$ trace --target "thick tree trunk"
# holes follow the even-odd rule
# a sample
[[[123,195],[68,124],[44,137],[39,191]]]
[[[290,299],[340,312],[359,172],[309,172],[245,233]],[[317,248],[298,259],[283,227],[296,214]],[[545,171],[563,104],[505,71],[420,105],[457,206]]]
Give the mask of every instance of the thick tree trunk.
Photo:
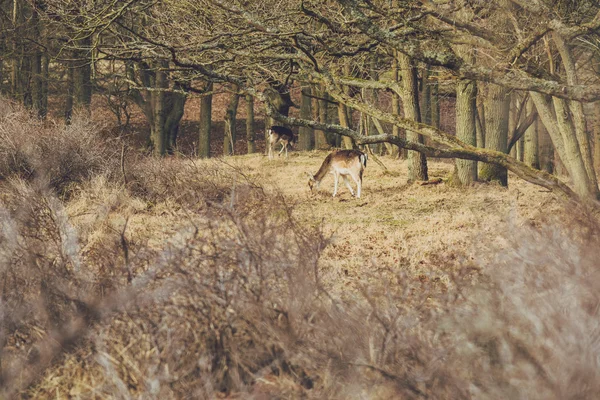
[[[403,100],[404,114],[407,119],[420,122],[420,111],[418,97],[418,93],[417,70],[412,60],[407,56],[398,52],[399,66],[402,72]],[[427,163],[425,156],[421,153],[413,151],[408,151],[408,177],[409,181],[423,180],[424,181],[428,180]],[[424,141],[422,136],[415,132],[407,131],[407,140],[418,143],[423,143]]]
[[[173,154],[177,146],[177,138],[179,131],[181,119],[183,117],[187,95],[181,92],[186,91],[185,86],[180,83],[176,82],[174,86],[174,91],[165,93],[165,98],[167,110],[165,124],[165,129],[167,136],[167,151],[169,154]]]
[[[238,92],[239,88],[237,86],[233,86],[232,89],[233,92],[231,96],[229,104],[226,111],[224,120],[225,130],[224,140],[223,147],[223,155],[233,155],[235,151],[236,131],[236,121],[237,111],[239,103],[239,96]]]
[[[319,98],[317,101],[317,114],[319,123],[327,124],[328,120],[328,115],[327,111],[328,105],[326,99],[326,92],[322,89],[317,90],[319,91],[313,89],[313,93],[315,93]],[[315,133],[315,148],[320,150],[325,149],[329,149],[330,147],[329,143],[328,143],[325,131],[317,130]]]
[[[199,120],[200,124],[199,133],[198,156],[201,158],[206,158],[210,157],[210,144],[212,124],[212,100],[213,82],[208,82],[204,91],[208,94],[201,97],[200,102],[200,115]]]
[[[247,148],[248,154],[256,153],[256,145],[255,141],[256,137],[255,130],[254,101],[254,97],[248,94],[246,97],[246,130]]]
[[[507,148],[508,134],[508,127],[510,100],[510,95],[507,89],[494,84],[488,84],[484,101],[485,115],[485,148],[502,152],[506,152]],[[490,164],[486,164],[481,168],[480,179],[488,181],[498,181],[503,187],[508,185],[506,168]]]
[[[302,89],[301,101],[300,118],[307,120],[310,120],[312,117],[312,100],[310,96],[310,87],[306,87]],[[299,132],[299,150],[312,150],[314,147],[314,132],[311,128],[307,127],[300,127]]]
[[[167,147],[167,140],[168,132],[166,132],[166,126],[167,108],[165,98],[165,90],[168,86],[166,72],[160,68],[156,70],[155,85],[155,90],[152,96],[152,105],[154,118],[151,130],[151,140],[154,154],[158,156],[162,156],[165,154]]]
[[[456,115],[456,135],[462,142],[473,146],[477,146],[476,127],[476,112],[477,114],[476,102],[477,90],[475,81],[460,80],[457,84]],[[469,185],[477,180],[477,163],[473,161],[456,159],[456,165],[458,177],[462,185]]]

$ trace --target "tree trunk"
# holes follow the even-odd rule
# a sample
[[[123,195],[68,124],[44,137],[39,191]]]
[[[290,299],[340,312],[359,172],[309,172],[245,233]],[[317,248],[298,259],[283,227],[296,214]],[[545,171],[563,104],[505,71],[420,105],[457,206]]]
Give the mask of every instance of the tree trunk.
[[[398,62],[398,53],[395,49],[393,52],[394,56],[392,62],[392,79],[395,83],[400,82],[400,72]],[[393,92],[391,102],[392,111],[391,111],[393,115],[401,115],[401,106],[400,97],[397,92]],[[406,158],[406,152],[402,149],[394,145],[392,152],[392,156],[395,157]],[[404,132],[400,130],[399,126],[393,125],[392,128],[392,135],[398,137],[405,136]]]
[[[596,198],[598,191],[597,184],[595,188],[589,178],[585,167],[579,144],[573,131],[573,127],[565,102],[560,99],[555,99],[554,103],[555,111],[553,111],[548,100],[545,96],[535,92],[529,92],[534,101],[536,108],[543,123],[551,138],[558,156],[563,163],[573,181],[577,194],[584,198]]]
[[[523,139],[524,145],[524,161],[527,165],[540,170],[539,152],[538,135],[538,131],[537,127],[538,123],[537,117],[536,120],[526,131]],[[527,108],[527,115],[531,114],[534,110],[533,100],[529,99],[526,106]]]
[[[412,60],[407,56],[398,52],[399,66],[402,72],[403,100],[404,114],[407,119],[420,122],[420,111],[418,97],[418,93],[417,70]],[[408,178],[410,182],[418,180],[424,181],[428,180],[427,163],[425,156],[418,152],[408,151]],[[407,131],[407,140],[419,143],[424,143],[423,137],[417,133],[411,131]]]
[[[593,103],[594,121],[593,127],[594,147],[594,166],[596,171],[600,171],[600,102]]]
[[[589,183],[591,194],[594,198],[598,198],[598,185],[596,173],[594,169],[591,150],[590,141],[587,131],[586,119],[583,106],[579,101],[560,101],[565,103],[565,109],[569,109],[571,113],[574,131],[579,147],[579,151],[583,160]],[[565,70],[568,85],[579,85],[576,67],[571,48],[564,40],[558,32],[553,32],[553,38],[562,60]],[[556,109],[557,100],[554,105]],[[557,108],[557,117],[559,112]]]
[[[465,143],[473,146],[477,146],[476,127],[476,112],[477,114],[476,102],[477,90],[475,81],[459,80],[457,84],[456,113],[456,134],[458,139]],[[473,161],[456,159],[455,163],[458,177],[462,185],[469,185],[477,180],[477,163]]]
[[[421,91],[421,121],[427,125],[431,125],[432,117],[431,94],[431,88],[429,80],[430,69],[430,65],[425,65],[422,70]]]
[[[317,90],[312,91],[320,98],[317,101],[317,109],[318,121],[321,123],[326,124],[328,121],[327,109],[328,107],[326,99],[326,92],[321,89]],[[325,149],[329,149],[330,147],[327,141],[326,133],[321,130],[315,130],[315,148],[321,150]]]
[[[229,104],[226,111],[224,120],[225,130],[223,149],[223,155],[233,155],[235,151],[236,131],[236,121],[237,111],[239,103],[239,99],[240,95],[238,93],[239,89],[235,84],[232,88],[233,93],[232,93]]]
[[[206,158],[210,157],[210,143],[212,124],[212,100],[213,82],[208,82],[204,91],[208,93],[200,98],[200,115],[199,120],[200,124],[199,133],[198,156],[201,158]]]
[[[78,41],[77,42],[77,49],[75,53],[77,67],[75,69],[75,99],[77,106],[83,108],[89,112],[90,110],[92,95],[91,73],[92,69],[91,44],[91,37],[87,37]]]
[[[183,117],[187,95],[181,92],[187,91],[185,86],[177,81],[174,85],[173,91],[165,93],[166,112],[165,129],[167,136],[167,151],[169,154],[173,154],[177,146],[177,138],[179,131],[181,119]]]
[[[66,98],[65,103],[65,120],[66,124],[70,124],[72,118],[74,102],[74,69],[72,63],[69,62],[67,65]]]
[[[246,116],[246,128],[247,148],[248,154],[252,154],[256,152],[256,145],[255,141],[256,137],[255,130],[254,101],[254,97],[250,95],[246,95]]]
[[[156,92],[155,90],[152,95],[154,122],[151,131],[151,138],[154,154],[160,156],[164,156],[166,149],[168,132],[166,132],[166,126],[167,108],[165,98],[165,90],[168,86],[166,72],[162,70],[163,65],[161,62],[161,66],[156,70],[155,85]]]
[[[542,123],[538,119],[537,123],[538,133],[538,137],[540,152],[540,166],[542,170],[551,174],[554,173],[554,148],[550,137],[543,123]]]
[[[505,153],[507,149],[508,135],[508,127],[510,100],[510,95],[507,89],[494,84],[488,84],[484,101],[485,117],[485,148],[498,151]],[[503,187],[508,185],[506,168],[490,164],[485,164],[482,168],[480,174],[480,179],[488,181],[498,181]]]
[[[312,100],[310,96],[310,87],[306,87],[302,89],[301,101],[300,118],[308,120],[312,119]],[[314,147],[314,132],[311,128],[305,127],[300,127],[299,132],[299,150],[312,150]]]
[[[347,107],[346,105],[341,102],[338,102],[338,118],[341,126],[345,127],[350,128],[352,123],[352,119],[351,117],[352,109]],[[354,145],[352,140],[348,137],[342,137],[343,147],[346,149],[353,149]],[[351,72],[350,65],[346,63],[343,68],[344,76],[350,76]],[[350,95],[350,89],[347,85],[343,90],[345,94]]]

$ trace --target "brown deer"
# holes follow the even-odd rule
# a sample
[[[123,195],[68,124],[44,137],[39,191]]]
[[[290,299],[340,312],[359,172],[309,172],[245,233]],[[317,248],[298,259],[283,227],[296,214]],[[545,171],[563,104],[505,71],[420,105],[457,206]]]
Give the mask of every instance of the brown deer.
[[[281,126],[272,126],[269,130],[268,137],[269,155],[269,159],[273,159],[273,150],[277,143],[281,143],[282,147],[278,154],[280,156],[285,149],[285,157],[288,158],[288,146],[292,146],[296,143],[296,139],[292,131],[288,128]]]
[[[333,197],[337,196],[339,178],[341,174],[352,196],[356,195],[348,180],[349,175],[357,185],[356,197],[360,198],[361,194],[362,178],[363,172],[366,167],[368,155],[358,150],[338,150],[329,154],[323,162],[319,170],[314,176],[309,174],[309,186],[311,190],[318,189],[320,183],[328,173],[334,174],[334,186]]]

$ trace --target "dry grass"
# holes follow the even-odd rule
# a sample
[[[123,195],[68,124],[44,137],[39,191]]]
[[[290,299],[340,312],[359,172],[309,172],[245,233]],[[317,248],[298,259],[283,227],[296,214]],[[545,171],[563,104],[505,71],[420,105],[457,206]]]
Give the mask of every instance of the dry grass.
[[[561,204],[546,192],[513,178],[509,189],[486,185],[465,188],[407,185],[405,163],[384,157],[388,171],[371,161],[365,172],[362,199],[353,199],[343,187],[338,198],[332,199],[332,179],[324,181],[317,195],[309,194],[305,172],[316,172],[326,153],[311,152],[269,162],[261,154],[206,161],[178,158],[158,160],[130,154],[126,163],[127,185],[111,164],[77,164],[77,178],[51,185],[53,174],[31,179],[22,173],[38,163],[24,152],[27,163],[11,163],[2,175],[0,258],[3,284],[0,320],[2,394],[6,397],[41,398],[374,398],[527,398],[536,399],[593,398],[598,391],[597,309],[599,304],[596,265],[599,226],[596,219],[577,207]],[[444,178],[451,172],[451,163],[431,161],[430,176]],[[20,146],[2,152],[4,159],[18,159]],[[88,142],[78,141],[74,151],[83,154]],[[51,162],[61,167],[69,157],[59,156]]]

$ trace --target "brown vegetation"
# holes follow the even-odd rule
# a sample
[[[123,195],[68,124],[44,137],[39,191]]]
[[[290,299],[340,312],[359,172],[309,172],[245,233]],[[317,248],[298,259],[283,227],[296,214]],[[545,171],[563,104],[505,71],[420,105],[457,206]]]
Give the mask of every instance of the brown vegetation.
[[[21,139],[3,147],[0,257],[2,269],[1,364],[2,391],[5,398],[372,398],[594,398],[599,391],[595,318],[598,307],[595,255],[599,240],[597,218],[574,206],[559,203],[553,196],[515,178],[510,189],[489,185],[456,189],[445,185],[407,186],[406,162],[384,158],[392,173],[371,162],[365,172],[363,199],[352,199],[344,187],[335,201],[328,192],[310,196],[303,175],[317,168],[326,152],[292,153],[289,159],[270,162],[260,154],[205,162],[183,158],[155,159],[129,154],[121,171],[119,141],[99,141],[99,128],[76,117],[71,126],[42,126],[11,105],[1,103],[3,126],[8,137]],[[428,170],[432,178],[446,178],[453,168],[449,163],[433,162]],[[69,157],[63,156],[64,139],[76,127],[79,137],[69,141]]]

